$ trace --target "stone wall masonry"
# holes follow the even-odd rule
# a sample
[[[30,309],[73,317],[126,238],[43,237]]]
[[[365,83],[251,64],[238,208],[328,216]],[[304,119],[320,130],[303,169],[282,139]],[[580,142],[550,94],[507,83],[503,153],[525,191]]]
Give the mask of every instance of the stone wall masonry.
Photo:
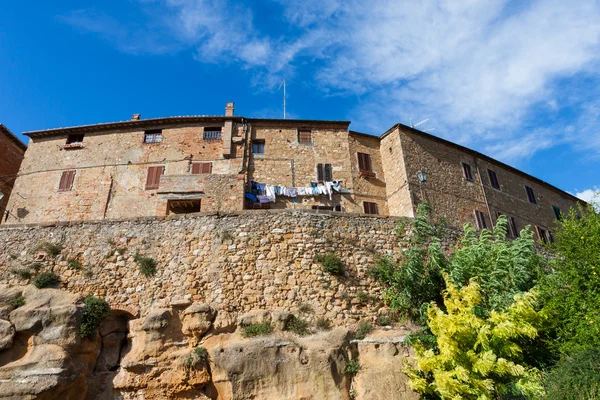
[[[363,319],[375,319],[383,305],[380,301],[381,287],[367,275],[377,255],[401,251],[393,232],[396,218],[374,217],[328,212],[269,210],[221,214],[198,214],[130,220],[4,227],[0,229],[0,283],[25,284],[13,271],[24,268],[42,271],[53,271],[60,276],[62,287],[68,291],[84,294],[93,293],[103,297],[115,307],[138,310],[142,316],[152,307],[168,306],[183,301],[199,301],[213,305],[220,310],[235,314],[255,309],[271,309],[283,308],[294,312],[304,302],[312,309],[311,318],[323,317],[331,319],[335,325],[352,325]],[[341,258],[346,268],[345,276],[338,278],[324,273],[321,265],[313,260],[315,255],[332,252]],[[141,275],[134,257],[137,253],[155,259],[158,272],[152,278]],[[57,257],[46,254],[39,245],[47,241],[65,246]],[[373,298],[364,305],[357,295],[362,289]],[[70,269],[68,260],[77,260],[82,269]],[[455,244],[450,240],[447,248]]]
[[[0,191],[5,195],[0,201],[0,225],[3,221],[4,214],[15,180],[15,176],[19,170],[25,151],[22,147],[17,145],[12,138],[3,132],[0,127]]]

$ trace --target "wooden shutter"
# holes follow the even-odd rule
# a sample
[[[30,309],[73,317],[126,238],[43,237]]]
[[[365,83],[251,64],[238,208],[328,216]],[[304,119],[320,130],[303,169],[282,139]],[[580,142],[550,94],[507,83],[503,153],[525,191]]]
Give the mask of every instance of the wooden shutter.
[[[317,178],[318,182],[323,182],[324,180],[324,171],[323,164],[317,164]]]
[[[325,164],[324,167],[324,181],[329,182],[330,182],[333,180],[332,173],[332,165],[330,164]]]
[[[192,163],[192,167],[191,172],[193,174],[200,174],[201,172],[201,170],[202,164],[198,163]]]
[[[358,154],[359,168],[361,171],[370,171],[372,170],[371,159],[369,154],[363,153],[356,153]]]
[[[71,190],[73,185],[76,170],[71,170],[69,171],[63,171],[61,177],[59,185],[59,191],[67,191]]]
[[[193,163],[192,166],[192,174],[210,174],[212,171],[212,163]]]
[[[364,211],[367,214],[378,214],[378,208],[376,203],[369,202],[365,202],[363,203]]]
[[[500,187],[496,172],[490,169],[488,169],[488,174],[490,179],[490,183],[492,187],[496,189],[500,189]]]
[[[479,229],[483,229],[487,228],[487,226],[484,213],[480,211],[475,211],[477,223]]]
[[[298,141],[299,143],[308,144],[312,143],[312,137],[311,130],[298,130]]]
[[[203,163],[202,166],[202,173],[205,174],[210,174],[212,171],[212,163]]]
[[[158,189],[159,187],[160,181],[160,177],[164,171],[164,166],[153,166],[148,168],[148,172],[146,184],[146,190],[154,189]]]
[[[470,165],[466,163],[462,163],[465,179],[472,181],[474,180],[472,173],[471,167]]]

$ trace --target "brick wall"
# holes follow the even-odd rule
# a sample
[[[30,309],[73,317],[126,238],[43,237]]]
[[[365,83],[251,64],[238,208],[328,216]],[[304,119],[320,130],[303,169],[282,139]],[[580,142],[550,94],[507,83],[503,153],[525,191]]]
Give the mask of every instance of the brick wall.
[[[0,202],[0,223],[3,223],[6,209],[15,180],[15,176],[18,172],[20,166],[25,152],[24,148],[15,143],[15,138],[9,137],[10,134],[5,132],[2,126],[0,128],[0,192],[4,193],[4,198]]]
[[[70,291],[83,294],[94,293],[105,298],[112,304],[139,309],[143,316],[150,307],[185,298],[209,303],[223,310],[241,312],[259,308],[265,309],[284,308],[292,311],[305,302],[313,308],[315,316],[330,318],[337,325],[352,324],[362,319],[373,319],[382,305],[378,299],[381,289],[368,275],[376,255],[400,252],[393,230],[397,219],[391,218],[305,211],[269,211],[248,211],[232,214],[206,214],[132,220],[77,223],[52,226],[24,226],[0,228],[0,279],[1,283],[24,284],[12,270],[28,267],[54,271],[60,276],[63,287]],[[315,255],[331,252],[342,258],[346,271],[345,276],[338,278],[324,273],[321,265],[313,260]],[[157,274],[153,277],[142,277],[133,256],[138,252],[157,261]],[[61,244],[64,248],[55,259],[37,248],[45,241]],[[376,299],[362,303],[356,294],[363,289]],[[81,270],[68,268],[69,259],[76,259],[82,266]],[[456,234],[453,230],[444,248],[449,249],[454,245]]]

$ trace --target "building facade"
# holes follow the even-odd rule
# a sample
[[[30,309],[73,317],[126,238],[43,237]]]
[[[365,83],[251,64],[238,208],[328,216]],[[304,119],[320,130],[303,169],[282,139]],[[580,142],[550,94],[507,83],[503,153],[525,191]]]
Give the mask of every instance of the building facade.
[[[0,223],[6,220],[8,216],[6,212],[8,202],[22,161],[27,147],[4,125],[0,123],[0,198]]]
[[[224,116],[174,117],[144,120],[135,114],[130,121],[27,132],[31,140],[13,190],[20,194],[9,201],[9,223],[31,223],[63,221],[114,219],[182,213],[231,211],[265,208],[315,209],[396,216],[413,216],[418,203],[424,199],[432,204],[436,216],[458,226],[470,221],[480,227],[491,227],[501,213],[508,216],[511,234],[515,235],[523,226],[532,225],[544,241],[550,239],[550,230],[558,217],[582,201],[560,189],[475,151],[400,124],[396,125],[379,137],[349,130],[350,121],[258,119],[234,116],[233,103],[228,103]]]

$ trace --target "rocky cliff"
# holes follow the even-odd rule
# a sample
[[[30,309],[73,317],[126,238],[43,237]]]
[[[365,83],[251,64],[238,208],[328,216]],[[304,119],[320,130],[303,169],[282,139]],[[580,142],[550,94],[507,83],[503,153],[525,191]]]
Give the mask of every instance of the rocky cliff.
[[[294,399],[418,399],[408,388],[402,371],[403,359],[410,355],[403,341],[407,331],[402,327],[382,329],[372,333],[362,340],[353,340],[353,333],[344,327],[329,329],[306,328],[295,333],[289,326],[300,318],[284,310],[256,310],[242,315],[216,310],[211,305],[183,300],[151,308],[141,319],[126,310],[112,310],[99,326],[94,340],[81,338],[80,325],[85,306],[81,295],[55,289],[37,289],[31,286],[0,286],[0,398],[9,399],[269,399],[275,400]],[[249,327],[265,328],[258,337]]]

